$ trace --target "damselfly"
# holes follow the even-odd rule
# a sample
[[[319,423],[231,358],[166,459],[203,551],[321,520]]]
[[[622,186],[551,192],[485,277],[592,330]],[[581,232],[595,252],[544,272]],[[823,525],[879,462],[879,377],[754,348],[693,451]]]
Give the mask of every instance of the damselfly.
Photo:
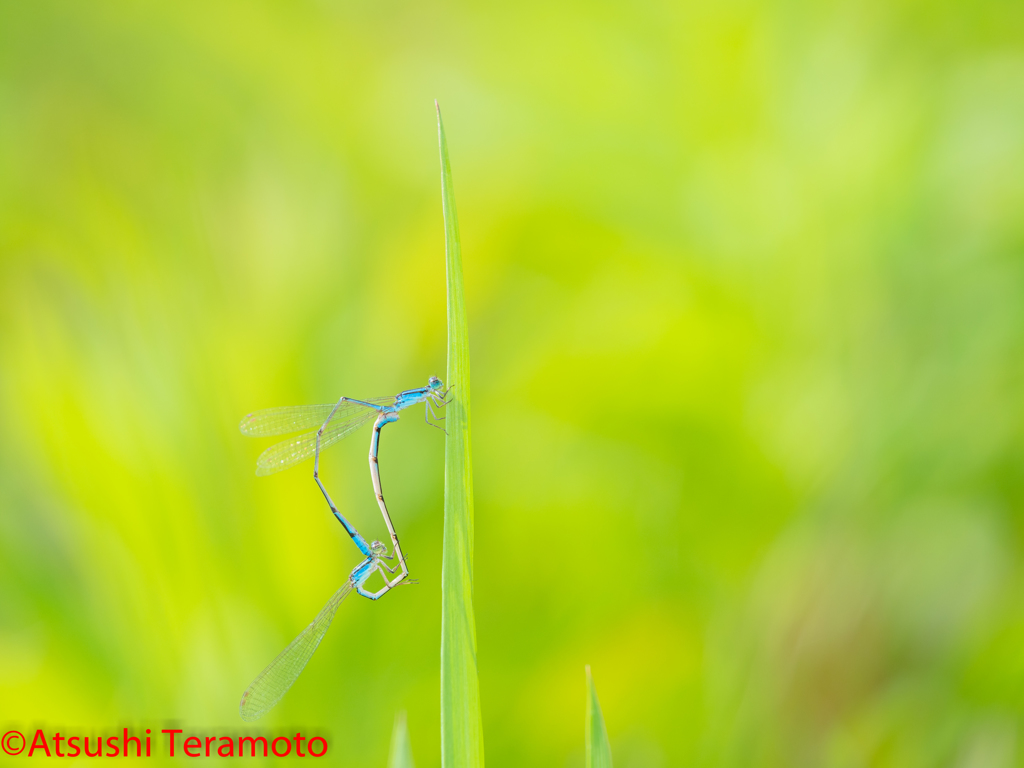
[[[320,643],[331,623],[341,602],[353,591],[371,599],[376,599],[388,589],[373,594],[364,589],[364,584],[376,570],[387,580],[384,569],[392,573],[396,571],[381,561],[386,555],[386,547],[381,541],[375,541],[368,545],[362,537],[352,529],[352,536],[357,545],[367,556],[350,574],[348,580],[329,600],[309,625],[257,676],[243,694],[239,707],[240,714],[243,720],[252,721],[259,719],[276,705],[297,679]]]
[[[380,433],[383,426],[399,419],[400,411],[422,401],[425,405],[425,415],[436,415],[430,406],[444,407],[447,403],[440,379],[432,376],[426,387],[404,391],[393,397],[364,401],[343,397],[335,405],[303,406],[268,409],[251,413],[242,420],[241,431],[250,436],[285,434],[320,425],[317,429],[273,446],[259,457],[256,474],[270,474],[290,466],[310,456],[314,456],[314,477],[336,518],[341,523],[365,558],[351,573],[345,584],[335,593],[316,617],[255,679],[246,690],[240,703],[240,716],[247,721],[258,720],[279,701],[299,676],[326,633],[340,604],[352,590],[375,601],[398,585],[410,583],[405,559],[384,501],[380,479],[378,457]],[[371,476],[376,496],[393,544],[393,553],[388,556],[386,545],[379,541],[368,544],[349,521],[338,510],[318,475],[320,451],[351,433],[371,418],[376,413],[371,439],[369,457]],[[386,585],[376,592],[370,592],[363,587],[374,572],[379,572]],[[390,567],[381,561],[398,557],[398,568]],[[387,572],[395,576],[389,581]]]
[[[393,555],[398,557],[399,574],[390,581],[385,577],[386,586],[380,595],[407,579],[408,570],[396,533],[385,504],[380,481],[378,455],[380,430],[386,424],[398,420],[400,411],[422,402],[425,406],[425,421],[432,426],[428,416],[441,420],[431,406],[445,407],[447,391],[438,377],[432,376],[425,387],[406,390],[393,397],[359,400],[343,396],[334,404],[274,408],[257,411],[245,416],[240,425],[241,432],[249,436],[279,435],[319,426],[292,439],[280,442],[263,452],[257,461],[257,475],[267,475],[284,469],[314,455],[314,477],[333,513],[350,534],[354,536],[354,529],[339,512],[319,476],[319,457],[322,450],[350,434],[376,415],[370,444],[369,459],[371,476],[377,500],[393,545]]]
[[[281,435],[308,430],[297,436],[273,445],[262,453],[257,460],[256,475],[269,475],[290,467],[312,456],[349,435],[378,414],[398,412],[418,403],[425,403],[425,419],[429,425],[428,415],[436,417],[431,406],[444,407],[447,391],[438,377],[434,376],[429,379],[427,386],[404,391],[395,396],[362,400],[342,396],[337,403],[273,408],[252,412],[241,420],[240,429],[243,434],[253,437]]]

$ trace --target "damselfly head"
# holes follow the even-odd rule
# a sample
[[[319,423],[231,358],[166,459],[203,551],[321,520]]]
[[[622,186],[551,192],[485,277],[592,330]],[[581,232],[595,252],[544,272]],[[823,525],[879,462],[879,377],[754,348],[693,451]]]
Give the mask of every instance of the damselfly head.
[[[443,385],[441,379],[436,376],[431,376],[428,383],[429,387],[433,390],[439,390]]]
[[[383,555],[387,553],[387,548],[385,544],[378,540],[374,540],[370,545],[371,553],[378,557]]]

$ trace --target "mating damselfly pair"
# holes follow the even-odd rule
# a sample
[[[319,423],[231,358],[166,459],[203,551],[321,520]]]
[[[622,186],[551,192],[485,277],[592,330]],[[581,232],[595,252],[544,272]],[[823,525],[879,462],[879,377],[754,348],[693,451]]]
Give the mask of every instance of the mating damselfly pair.
[[[398,585],[412,583],[398,537],[385,504],[380,480],[378,456],[380,432],[384,425],[398,420],[400,411],[420,403],[425,405],[425,421],[432,426],[430,415],[437,421],[444,420],[432,409],[447,406],[447,392],[440,379],[435,376],[429,379],[427,386],[403,391],[395,396],[365,400],[341,397],[337,403],[265,409],[251,413],[242,419],[240,429],[246,436],[259,437],[303,433],[271,446],[257,460],[257,475],[269,475],[288,468],[310,457],[314,458],[314,478],[335,517],[345,529],[364,558],[351,572],[348,579],[306,628],[255,678],[243,695],[240,704],[240,716],[247,721],[259,719],[281,699],[301,673],[329,627],[340,604],[352,590],[371,600],[376,600]],[[381,541],[367,542],[338,509],[320,478],[319,467],[320,452],[355,431],[374,418],[369,455],[371,479],[378,504],[391,539],[392,551]],[[375,593],[365,589],[365,583],[375,573],[380,573],[385,585]],[[398,560],[393,568],[383,561]]]

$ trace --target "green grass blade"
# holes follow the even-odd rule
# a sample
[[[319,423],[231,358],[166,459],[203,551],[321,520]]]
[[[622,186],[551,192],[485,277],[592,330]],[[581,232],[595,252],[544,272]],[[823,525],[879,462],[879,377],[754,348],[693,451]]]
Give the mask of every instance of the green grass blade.
[[[404,711],[397,713],[393,730],[388,764],[388,768],[414,768],[414,765],[406,720],[406,714]]]
[[[444,529],[442,569],[441,708],[441,736],[442,768],[483,768],[483,747],[476,654],[477,650],[473,596],[473,499],[470,439],[470,377],[467,328],[460,240],[446,139],[438,106],[437,113],[442,175],[442,194],[446,252],[448,342],[448,362],[446,384],[451,388],[451,402],[445,408],[446,422]]]
[[[585,768],[612,768],[612,757],[604,721],[589,665],[585,666],[588,693],[587,700],[585,726]]]

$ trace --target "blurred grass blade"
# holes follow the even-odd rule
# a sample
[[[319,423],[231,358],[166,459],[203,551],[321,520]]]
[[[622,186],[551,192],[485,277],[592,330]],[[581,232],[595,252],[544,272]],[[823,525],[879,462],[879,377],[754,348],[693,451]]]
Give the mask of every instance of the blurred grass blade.
[[[473,602],[473,501],[470,438],[470,380],[467,327],[460,242],[447,145],[439,107],[437,113],[442,176],[442,195],[445,236],[447,288],[448,355],[446,383],[451,388],[451,402],[445,408],[446,422],[444,529],[442,571],[441,706],[441,738],[442,768],[483,768],[483,747],[477,671],[475,618]]]
[[[587,700],[585,726],[585,768],[612,768],[612,761],[611,752],[604,721],[589,665],[585,666],[588,693]]]
[[[397,713],[393,730],[388,764],[388,768],[414,768],[413,760],[406,719],[406,712]]]

